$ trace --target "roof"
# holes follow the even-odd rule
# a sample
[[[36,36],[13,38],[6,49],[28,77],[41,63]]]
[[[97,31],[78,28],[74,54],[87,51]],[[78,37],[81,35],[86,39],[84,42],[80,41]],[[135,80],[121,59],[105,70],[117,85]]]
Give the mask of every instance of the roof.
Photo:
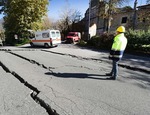
[[[145,5],[139,6],[136,8],[143,9],[150,9],[150,4]]]

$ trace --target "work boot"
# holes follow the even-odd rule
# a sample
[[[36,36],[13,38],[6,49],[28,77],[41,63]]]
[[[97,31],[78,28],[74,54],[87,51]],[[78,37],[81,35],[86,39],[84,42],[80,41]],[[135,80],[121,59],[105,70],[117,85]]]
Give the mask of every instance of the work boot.
[[[109,80],[116,80],[116,77],[108,77],[110,78],[106,78]]]

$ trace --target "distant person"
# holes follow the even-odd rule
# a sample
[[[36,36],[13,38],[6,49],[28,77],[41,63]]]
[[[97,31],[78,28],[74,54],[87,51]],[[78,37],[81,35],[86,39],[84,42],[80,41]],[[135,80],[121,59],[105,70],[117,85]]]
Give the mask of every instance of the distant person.
[[[106,73],[107,76],[111,76],[111,77],[107,79],[117,80],[116,79],[118,75],[118,65],[119,59],[120,61],[123,56],[123,54],[127,44],[127,39],[124,34],[125,32],[125,27],[123,26],[121,26],[117,28],[116,32],[116,36],[114,38],[111,50],[109,55],[109,59],[113,60],[112,61],[112,69],[110,73]]]

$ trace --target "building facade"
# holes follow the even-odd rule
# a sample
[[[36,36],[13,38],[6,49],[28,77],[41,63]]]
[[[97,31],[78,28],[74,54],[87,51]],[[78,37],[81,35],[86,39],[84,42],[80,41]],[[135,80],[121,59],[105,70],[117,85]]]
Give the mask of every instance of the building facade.
[[[114,32],[118,26],[122,25],[126,27],[127,29],[132,28],[133,28],[134,25],[136,27],[134,28],[140,30],[138,29],[147,30],[150,26],[150,4],[146,5],[140,6],[138,6],[136,10],[132,9],[128,9],[120,8],[118,12],[114,12],[112,13],[112,17],[110,18],[109,19],[111,19],[110,28],[109,27],[110,32]],[[89,28],[91,28],[95,23],[96,27],[96,30],[92,30],[95,31],[96,31],[96,35],[98,35],[106,31],[107,29],[108,23],[108,16],[107,18],[108,10],[108,4],[102,0],[91,0],[91,4],[89,5],[89,9],[86,11],[84,20],[86,25],[86,32],[92,31]],[[135,15],[135,19],[134,17]]]

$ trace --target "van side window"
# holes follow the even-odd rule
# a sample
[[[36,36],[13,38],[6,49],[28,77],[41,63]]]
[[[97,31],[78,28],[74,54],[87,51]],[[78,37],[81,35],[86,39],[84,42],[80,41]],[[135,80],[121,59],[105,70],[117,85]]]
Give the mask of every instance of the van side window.
[[[36,34],[36,37],[40,37],[42,35],[40,34]]]
[[[51,32],[52,37],[56,37],[55,32]]]
[[[60,37],[60,33],[58,32],[56,32],[56,37]]]
[[[49,33],[42,33],[42,37],[45,38],[49,38]]]

